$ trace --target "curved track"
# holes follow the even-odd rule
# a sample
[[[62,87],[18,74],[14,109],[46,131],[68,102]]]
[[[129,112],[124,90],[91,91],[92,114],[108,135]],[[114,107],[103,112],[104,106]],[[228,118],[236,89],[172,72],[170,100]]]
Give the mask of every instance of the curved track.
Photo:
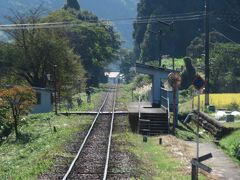
[[[87,134],[84,139],[82,144],[76,156],[72,162],[68,170],[63,179],[63,180],[70,179],[101,179],[105,180],[107,177],[108,168],[110,153],[112,133],[113,128],[114,114],[116,102],[116,88],[113,88],[108,91],[103,103],[100,108]],[[113,113],[110,115],[103,115],[100,113],[104,111],[110,111]]]

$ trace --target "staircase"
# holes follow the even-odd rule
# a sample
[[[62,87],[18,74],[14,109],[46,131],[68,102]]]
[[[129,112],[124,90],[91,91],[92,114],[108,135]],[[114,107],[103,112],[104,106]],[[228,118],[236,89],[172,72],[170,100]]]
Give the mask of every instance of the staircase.
[[[140,134],[147,135],[157,135],[167,133],[169,132],[169,126],[168,117],[168,113],[151,114],[149,113],[141,113],[141,116],[138,122],[138,130]]]

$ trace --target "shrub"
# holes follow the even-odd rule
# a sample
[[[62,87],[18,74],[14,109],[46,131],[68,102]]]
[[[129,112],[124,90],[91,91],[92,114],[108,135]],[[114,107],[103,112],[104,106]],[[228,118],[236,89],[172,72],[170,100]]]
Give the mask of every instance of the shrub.
[[[239,108],[239,104],[235,103],[237,102],[233,102],[227,106],[227,109],[233,111],[237,111]]]

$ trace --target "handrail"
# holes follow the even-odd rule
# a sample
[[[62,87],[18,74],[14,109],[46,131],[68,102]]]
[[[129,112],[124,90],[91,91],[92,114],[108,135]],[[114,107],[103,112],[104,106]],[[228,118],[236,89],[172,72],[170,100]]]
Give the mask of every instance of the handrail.
[[[168,108],[168,125],[170,125],[170,106],[169,97],[167,98]]]
[[[141,113],[140,109],[141,101],[141,96],[139,95],[138,108],[139,118],[141,118]]]

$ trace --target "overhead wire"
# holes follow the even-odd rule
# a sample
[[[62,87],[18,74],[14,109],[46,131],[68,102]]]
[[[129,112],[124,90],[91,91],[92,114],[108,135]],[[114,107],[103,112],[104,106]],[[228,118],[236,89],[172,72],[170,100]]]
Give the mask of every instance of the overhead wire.
[[[213,29],[214,31],[218,33],[224,38],[229,41],[235,44],[239,44],[240,43],[236,42],[228,37],[224,34],[221,32],[220,32],[214,28]]]
[[[228,23],[224,20],[218,17],[217,20],[221,21],[228,26],[233,29],[239,32],[240,32],[240,29],[236,27],[231,24]]]
[[[51,28],[72,27],[76,27],[82,25],[83,23],[87,24],[88,22],[89,24],[96,23],[105,23],[126,24],[132,24],[132,21],[135,20],[134,23],[137,24],[144,24],[157,22],[161,20],[162,21],[168,21],[170,22],[175,21],[173,22],[182,21],[190,21],[195,20],[202,19],[204,15],[201,11],[200,14],[195,12],[196,13],[190,13],[174,14],[170,15],[152,16],[148,17],[128,18],[123,18],[113,19],[105,20],[107,19],[94,20],[90,20],[82,22],[72,22],[68,21],[64,22],[54,22],[46,23],[26,24],[14,24],[0,25],[0,30],[9,30],[30,29],[44,29]]]

